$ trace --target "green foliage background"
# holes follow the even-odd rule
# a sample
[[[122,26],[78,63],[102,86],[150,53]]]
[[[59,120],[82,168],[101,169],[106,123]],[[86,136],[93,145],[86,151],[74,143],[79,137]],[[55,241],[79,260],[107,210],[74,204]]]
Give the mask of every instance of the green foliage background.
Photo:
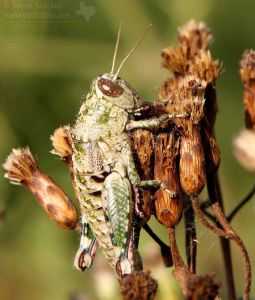
[[[228,213],[248,191],[254,182],[254,177],[246,173],[235,160],[232,153],[232,139],[243,126],[242,87],[238,71],[240,56],[244,49],[255,47],[255,24],[254,20],[255,2],[251,0],[238,1],[196,0],[164,0],[82,1],[86,6],[94,7],[96,13],[87,21],[81,16],[74,15],[72,20],[33,21],[27,22],[19,20],[8,22],[5,18],[6,4],[32,3],[32,0],[8,1],[1,1],[0,36],[0,160],[1,164],[13,147],[29,145],[33,153],[38,157],[41,167],[57,181],[73,197],[70,181],[65,166],[49,153],[51,147],[49,137],[59,125],[73,123],[81,101],[81,96],[88,91],[91,79],[97,75],[109,71],[119,22],[124,21],[118,61],[123,57],[134,43],[139,35],[149,23],[153,24],[152,30],[141,45],[122,70],[121,76],[131,83],[144,99],[155,99],[159,87],[168,74],[160,65],[160,52],[162,48],[177,43],[176,28],[192,18],[205,21],[214,33],[214,41],[211,48],[214,58],[222,60],[224,71],[218,81],[218,96],[219,110],[217,126],[217,135],[222,153],[221,176],[224,192],[226,209]],[[74,293],[82,293],[87,295],[88,299],[120,299],[117,283],[98,254],[93,270],[80,273],[72,267],[73,258],[78,245],[78,234],[60,229],[51,222],[30,194],[22,188],[11,186],[3,177],[4,170],[0,170],[0,203],[6,209],[4,222],[0,226],[0,299],[28,300],[26,299],[49,300],[71,299],[70,295]],[[154,277],[159,280],[160,288],[158,299],[181,299],[177,285],[170,275],[172,270],[164,270],[161,264],[157,247],[143,233],[141,241],[141,248],[145,261],[145,265],[151,269]],[[216,272],[219,279],[225,284],[218,239],[203,228],[198,225],[198,236],[199,248],[198,269],[199,273]],[[235,227],[247,245],[255,274],[254,254],[255,250],[254,233],[254,201],[250,202],[241,212],[234,222]],[[242,262],[236,248],[233,247],[234,262],[238,293],[242,292]],[[79,8],[79,1],[58,1],[68,8],[67,13]],[[166,241],[166,230],[152,219],[152,226]],[[178,239],[180,247],[184,251],[183,223],[178,226]],[[222,299],[226,299],[225,288]],[[255,296],[255,286],[253,286],[253,296]]]

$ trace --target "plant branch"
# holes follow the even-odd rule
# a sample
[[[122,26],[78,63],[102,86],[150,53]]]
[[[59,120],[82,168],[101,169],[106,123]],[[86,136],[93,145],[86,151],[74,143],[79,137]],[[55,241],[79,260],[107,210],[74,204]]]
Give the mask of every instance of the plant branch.
[[[223,209],[223,203],[221,190],[218,175],[214,173],[210,173],[212,174],[208,174],[207,182],[208,190],[209,197],[212,203],[212,207],[216,218],[219,223],[218,227],[221,226],[232,240],[237,244],[242,255],[244,262],[244,292],[243,299],[249,299],[249,295],[251,286],[251,269],[249,257],[246,249],[241,239],[234,230],[228,221],[224,214]],[[221,240],[222,249],[223,251],[225,268],[228,286],[229,299],[236,299],[235,287],[234,283],[233,270],[231,258],[231,251],[230,247],[229,242],[227,243]]]
[[[231,300],[235,300],[236,298],[236,292],[234,279],[233,270],[232,257],[231,253],[230,242],[228,239],[222,238],[220,239],[222,252],[225,271],[226,281],[227,281],[228,297]],[[211,203],[213,203],[213,201],[218,201],[223,209],[223,203],[222,194],[220,190],[220,186],[218,176],[213,173],[209,173],[207,177],[207,185],[208,193]]]
[[[242,209],[245,204],[251,200],[255,193],[255,186],[253,186],[251,190],[245,197],[232,211],[227,218],[227,219],[230,223],[232,220],[238,212]]]
[[[150,225],[147,224],[143,225],[143,228],[152,239],[160,246],[162,258],[165,266],[168,267],[174,266],[173,265],[173,261],[170,247],[163,242],[155,233],[149,226]]]
[[[197,248],[196,235],[195,218],[194,211],[191,205],[184,212],[185,232],[185,245],[188,268],[194,275],[196,272],[196,264]],[[187,197],[189,198],[188,194]]]

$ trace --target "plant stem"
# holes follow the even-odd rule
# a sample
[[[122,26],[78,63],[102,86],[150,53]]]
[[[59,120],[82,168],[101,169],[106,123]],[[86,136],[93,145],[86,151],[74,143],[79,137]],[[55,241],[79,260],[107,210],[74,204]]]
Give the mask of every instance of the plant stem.
[[[252,198],[255,193],[255,187],[254,185],[252,189],[245,197],[232,211],[227,218],[227,219],[230,223],[232,220],[242,207]]]
[[[230,240],[223,237],[220,237],[221,246],[222,252],[225,271],[226,281],[227,281],[228,299],[231,300],[236,300],[236,292],[234,278],[232,259],[230,244]],[[210,199],[212,203],[217,202],[219,203],[223,211],[224,211],[222,195],[218,175],[213,173],[209,173],[207,176],[207,184],[208,194]]]
[[[183,295],[186,296],[188,292],[188,288],[187,285],[188,279],[192,274],[185,264],[184,263],[177,246],[175,234],[175,229],[173,226],[172,228],[168,228],[168,234],[171,250],[173,261],[174,266],[173,275],[179,284],[182,290]]]
[[[196,236],[195,217],[193,208],[191,206],[184,210],[185,234],[185,245],[186,251],[187,263],[188,267],[193,274],[197,273],[196,272],[196,263],[197,249]],[[187,197],[189,201],[190,203],[190,197],[187,195],[186,197]]]
[[[157,235],[149,226],[150,225],[147,224],[143,225],[143,228],[152,239],[160,246],[162,258],[164,263],[166,267],[172,267],[173,265],[173,261],[170,247],[163,242]]]

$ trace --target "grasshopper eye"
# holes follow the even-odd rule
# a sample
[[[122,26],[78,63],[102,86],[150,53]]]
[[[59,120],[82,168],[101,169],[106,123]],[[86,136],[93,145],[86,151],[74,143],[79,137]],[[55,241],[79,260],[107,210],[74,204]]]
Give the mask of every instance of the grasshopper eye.
[[[100,78],[97,83],[98,87],[103,94],[110,97],[114,97],[115,98],[120,96],[123,94],[124,90],[119,84],[108,79],[104,78]]]

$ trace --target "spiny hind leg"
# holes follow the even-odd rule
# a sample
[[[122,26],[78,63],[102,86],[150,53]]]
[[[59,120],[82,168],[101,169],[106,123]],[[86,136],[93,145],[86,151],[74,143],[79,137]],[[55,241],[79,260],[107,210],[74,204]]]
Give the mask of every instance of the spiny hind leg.
[[[83,271],[87,268],[90,268],[94,260],[95,255],[98,245],[98,244],[95,237],[92,232],[88,223],[85,216],[82,216],[81,225],[82,226],[81,233],[80,242],[80,246],[76,254],[74,261],[74,266],[79,270]]]
[[[118,172],[113,172],[106,177],[104,184],[104,191],[102,196],[103,200],[106,204],[106,211],[109,221],[111,225],[111,232],[112,242],[115,250],[116,260],[116,264],[115,268],[117,275],[121,277],[126,274],[130,274],[133,269],[132,263],[128,257],[128,251],[131,234],[132,210],[131,212],[132,202],[132,192],[130,183],[127,178],[122,178]]]

